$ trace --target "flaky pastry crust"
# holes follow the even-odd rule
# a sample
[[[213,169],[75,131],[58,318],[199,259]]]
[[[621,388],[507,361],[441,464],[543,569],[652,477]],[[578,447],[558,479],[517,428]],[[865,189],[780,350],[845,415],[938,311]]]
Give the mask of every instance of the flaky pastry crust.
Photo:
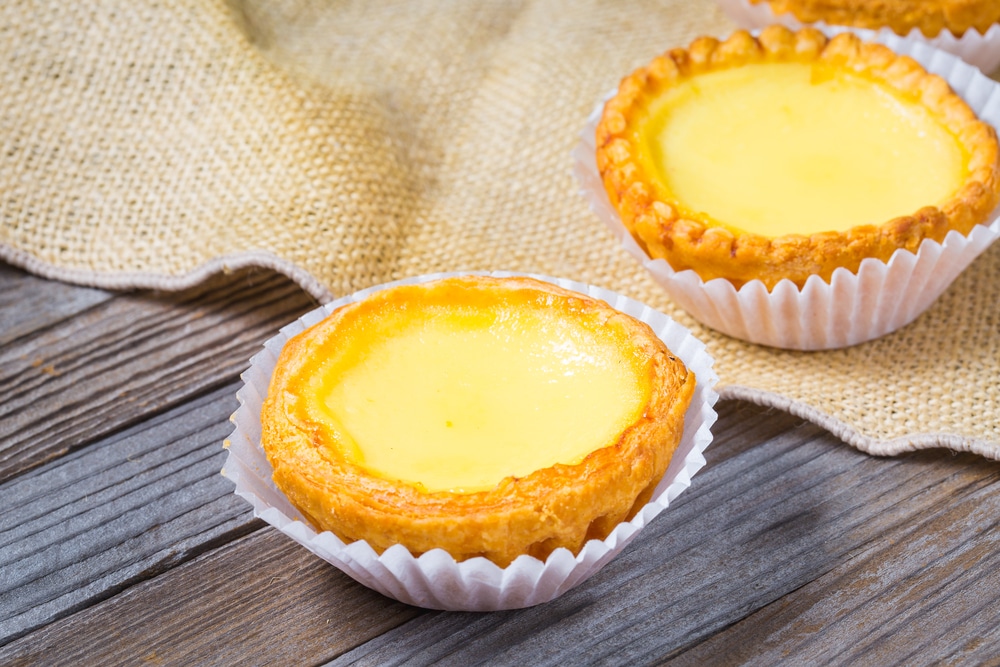
[[[852,34],[842,34],[829,40],[817,30],[806,28],[797,32],[771,25],[756,38],[741,30],[722,42],[710,37],[697,38],[687,49],[672,49],[624,79],[616,95],[607,102],[596,130],[596,162],[609,197],[627,229],[652,258],[663,258],[677,271],[693,269],[705,280],[724,277],[737,287],[758,278],[770,289],[785,278],[802,287],[812,274],[828,281],[839,266],[855,273],[865,257],[887,261],[898,248],[915,252],[924,239],[942,240],[950,229],[967,235],[975,225],[986,221],[1000,199],[1000,153],[994,128],[979,120],[942,78],[928,73],[911,58],[897,55],[883,45],[864,43]],[[735,233],[703,214],[688,213],[656,177],[642,166],[643,146],[637,130],[650,101],[674,84],[704,72],[762,62],[818,62],[859,72],[924,105],[956,136],[969,155],[969,177],[952,198],[939,207],[929,206],[878,225],[859,225],[843,231],[804,235],[792,234],[771,238],[748,232]]]
[[[302,399],[298,377],[315,372],[326,346],[335,345],[339,324],[358,304],[343,305],[326,319],[290,340],[280,355],[262,411],[262,445],[274,470],[273,480],[295,506],[320,530],[329,530],[348,542],[365,539],[378,553],[399,543],[416,555],[441,547],[459,561],[481,555],[504,567],[522,553],[542,559],[561,546],[577,553],[588,539],[603,539],[622,521],[631,517],[648,501],[681,439],[685,412],[695,389],[695,376],[675,357],[645,324],[615,310],[603,302],[532,279],[471,276],[441,280],[407,287],[411,290],[480,290],[484,297],[510,290],[525,290],[562,316],[576,318],[586,327],[614,327],[626,333],[633,353],[640,356],[651,390],[638,419],[624,430],[619,439],[593,452],[577,465],[557,464],[520,478],[506,477],[494,489],[474,493],[426,492],[404,481],[382,479],[323,446],[331,436],[323,422],[303,420],[297,405]],[[367,298],[394,299],[392,287]]]
[[[900,35],[906,35],[916,27],[927,37],[935,37],[945,29],[959,37],[971,28],[983,33],[1000,20],[1000,0],[749,0],[753,4],[768,3],[776,14],[790,13],[803,23],[824,22],[831,25],[849,26],[876,30],[886,26]]]

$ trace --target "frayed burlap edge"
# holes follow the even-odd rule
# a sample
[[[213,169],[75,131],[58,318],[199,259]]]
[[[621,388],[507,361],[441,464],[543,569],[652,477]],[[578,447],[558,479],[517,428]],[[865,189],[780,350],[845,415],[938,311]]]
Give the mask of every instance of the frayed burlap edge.
[[[925,449],[944,448],[957,452],[969,452],[991,459],[1000,460],[1000,446],[990,441],[944,433],[916,433],[884,440],[875,439],[864,435],[846,423],[822,412],[810,405],[775,393],[744,386],[732,385],[718,388],[720,399],[741,400],[783,411],[815,424],[831,433],[846,443],[870,455],[887,457]]]
[[[0,243],[0,259],[44,278],[85,286],[111,290],[150,289],[154,290],[177,291],[193,287],[213,276],[252,267],[270,269],[286,276],[321,303],[332,301],[336,297],[309,273],[268,251],[261,250],[223,255],[206,262],[183,274],[175,275],[132,271],[108,273],[61,267],[48,263],[14,247]]]

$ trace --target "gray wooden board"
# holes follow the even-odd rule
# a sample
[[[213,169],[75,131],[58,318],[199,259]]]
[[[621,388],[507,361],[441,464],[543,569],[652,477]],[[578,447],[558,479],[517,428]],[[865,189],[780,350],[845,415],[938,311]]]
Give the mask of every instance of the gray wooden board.
[[[800,660],[813,664],[829,662],[858,665],[915,664],[1000,664],[1000,509],[1000,465],[965,456],[950,460],[948,456],[914,455],[912,465],[930,469],[922,485],[935,488],[909,512],[910,519],[885,534],[876,533],[843,564],[683,654],[669,664],[701,665],[722,655],[731,664],[773,665],[791,652]]]
[[[281,327],[312,307],[313,301],[286,278],[269,273],[243,272],[237,276],[216,279],[189,291],[173,294],[124,294],[101,302],[54,327],[43,327],[0,348],[0,480],[78,447],[225,382],[231,382],[248,364],[248,359]],[[25,321],[18,313],[36,308],[31,299],[4,308],[4,323],[13,311],[12,320]]]
[[[32,276],[0,262],[0,346],[4,346],[23,336],[36,335],[113,297],[112,293],[96,289],[83,288]],[[1,389],[0,396],[4,393]]]
[[[883,460],[866,457],[810,426],[792,430],[715,464],[695,478],[695,484],[624,553],[582,587],[543,607],[492,615],[437,614],[420,617],[334,660],[330,664],[556,665],[583,658],[589,664],[656,664],[672,656],[685,663],[821,664],[826,662],[884,664],[936,664],[955,655],[955,623],[967,617],[973,625],[957,630],[969,645],[966,665],[996,654],[1000,616],[996,587],[977,585],[996,563],[995,529],[1000,486],[992,483],[1000,466],[974,457],[935,453]],[[809,615],[792,611],[761,628],[756,611],[784,607],[788,598]],[[952,527],[952,539],[936,543],[930,522]],[[933,632],[906,625],[907,617],[940,623]],[[912,555],[905,545],[917,535],[925,549]],[[973,553],[984,557],[976,570],[963,574]],[[726,631],[739,622],[742,631]]]
[[[211,547],[260,526],[252,519],[249,505],[232,493],[233,485],[220,475],[225,456],[222,444],[233,428],[227,419],[237,406],[234,384],[178,406],[163,414],[0,485],[3,506],[0,510],[0,644],[179,564]]]
[[[125,665],[145,664],[210,666],[297,665],[318,664],[425,612],[391,600],[365,588],[273,529],[265,528],[130,589],[113,598],[39,630],[0,649],[0,665],[62,664]]]
[[[744,403],[722,402],[707,465],[690,488],[625,551],[596,576],[552,603],[525,610],[487,614],[429,612],[399,604],[366,589],[255,519],[219,472],[234,403],[235,375],[272,331],[312,305],[288,280],[268,274],[229,277],[180,295],[121,295],[59,285],[58,305],[25,314],[30,294],[45,294],[46,282],[0,266],[0,289],[27,295],[0,306],[0,408],[0,574],[0,664],[115,664],[426,664],[682,663],[771,664],[782,661],[818,663],[995,664],[1000,648],[1000,551],[997,544],[1000,463],[929,451],[895,459],[875,459],[859,453],[809,423]]]

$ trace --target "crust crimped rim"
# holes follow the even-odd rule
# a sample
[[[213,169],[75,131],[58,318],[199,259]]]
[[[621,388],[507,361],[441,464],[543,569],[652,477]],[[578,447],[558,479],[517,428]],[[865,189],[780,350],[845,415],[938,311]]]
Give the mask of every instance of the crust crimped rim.
[[[758,0],[748,0],[753,4],[768,3],[775,14],[790,13],[803,23],[823,22],[829,24],[877,30],[885,26],[903,37],[916,28],[927,37],[933,38],[945,30],[958,37],[971,29],[983,34],[994,24],[1000,21],[1000,0]]]
[[[503,568],[523,553],[544,560],[555,548],[564,547],[576,554],[588,539],[603,539],[621,522],[628,519],[646,503],[664,473],[683,434],[684,415],[694,393],[696,378],[646,325],[600,301],[535,279],[466,276],[407,286],[406,290],[474,289],[485,290],[533,290],[563,312],[593,326],[617,327],[626,333],[636,352],[644,357],[652,391],[637,420],[623,431],[618,440],[591,453],[576,465],[557,464],[520,478],[507,477],[491,490],[465,494],[445,491],[425,493],[412,484],[381,478],[350,462],[318,447],[329,436],[322,425],[289,418],[296,396],[290,389],[296,375],[305,371],[323,345],[337,337],[339,322],[355,308],[373,298],[389,298],[401,288],[390,288],[335,310],[328,318],[288,341],[280,355],[261,414],[262,429],[261,444],[273,468],[275,484],[319,530],[329,530],[346,542],[365,540],[378,552],[400,543],[416,556],[439,547],[459,561],[482,555]]]
[[[737,289],[750,280],[759,279],[770,289],[785,278],[801,288],[812,274],[828,282],[837,267],[856,273],[863,259],[872,258],[886,262],[898,248],[915,252],[925,238],[940,242],[951,229],[966,236],[973,227],[986,221],[1000,199],[1000,156],[995,129],[980,120],[942,78],[927,72],[912,58],[897,55],[886,46],[864,42],[848,32],[829,39],[815,29],[807,28],[794,32],[780,26],[769,26],[756,38],[746,31],[738,31],[723,42],[711,37],[698,38],[686,49],[671,50],[629,75],[605,106],[596,130],[596,163],[608,196],[629,232],[653,259],[665,259],[675,271],[693,269],[704,280],[727,278]],[[841,231],[805,235],[791,234],[772,238],[746,231],[735,233],[721,225],[684,215],[684,208],[642,164],[643,146],[636,129],[651,99],[676,82],[706,72],[764,62],[822,62],[861,73],[926,106],[959,141],[969,156],[969,176],[955,194],[939,207],[929,206],[878,225],[860,225]]]

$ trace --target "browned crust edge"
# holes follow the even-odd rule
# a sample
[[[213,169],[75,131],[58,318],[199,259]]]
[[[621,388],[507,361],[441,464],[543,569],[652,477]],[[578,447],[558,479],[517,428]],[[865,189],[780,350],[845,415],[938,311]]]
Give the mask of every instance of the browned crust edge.
[[[950,229],[967,235],[975,225],[986,221],[1000,199],[1000,151],[995,130],[981,120],[941,77],[926,72],[917,62],[878,44],[865,43],[852,34],[842,34],[828,40],[821,32],[807,27],[795,33],[781,26],[770,26],[756,38],[741,30],[721,42],[708,36],[697,39],[686,49],[672,49],[624,79],[616,95],[606,104],[596,130],[596,162],[606,190],[624,225],[652,258],[663,258],[676,270],[694,269],[704,281],[724,277],[738,288],[748,281],[759,278],[770,289],[785,278],[802,287],[811,274],[828,281],[838,266],[855,273],[865,257],[887,261],[898,248],[915,252],[924,239],[942,240]],[[970,176],[953,198],[940,207],[929,206],[878,225],[857,226],[845,231],[771,238],[751,233],[736,234],[714,222],[693,218],[641,164],[642,147],[635,128],[648,99],[681,79],[704,72],[758,62],[794,62],[825,62],[862,73],[922,103],[938,115],[968,151]]]
[[[865,28],[875,30],[886,27],[903,37],[916,27],[926,36],[932,38],[946,30],[957,36],[962,36],[969,28],[984,34],[994,24],[1000,21],[1000,0],[750,0],[751,4],[768,3],[776,15],[790,13],[803,23],[824,22],[828,24]]]
[[[287,390],[291,380],[309,361],[310,353],[336,332],[338,321],[354,304],[342,307],[325,320],[290,340],[281,352],[261,414],[262,446],[274,470],[273,480],[299,510],[320,530],[330,530],[345,541],[366,540],[378,553],[395,544],[404,545],[415,555],[440,547],[459,560],[483,556],[503,567],[524,553],[544,560],[555,548],[566,547],[576,554],[588,539],[604,539],[621,521],[629,519],[645,504],[664,473],[683,433],[684,414],[694,394],[695,376],[670,352],[647,325],[615,310],[603,302],[535,279],[470,276],[423,283],[430,290],[445,282],[474,289],[537,290],[554,297],[553,304],[570,303],[603,319],[605,326],[622,327],[648,362],[652,391],[642,417],[624,432],[618,441],[592,453],[577,465],[556,465],[520,478],[506,478],[493,490],[469,494],[445,492],[425,493],[410,484],[379,478],[342,459],[335,460],[320,451],[325,435],[321,424],[298,423],[289,417],[297,397]]]

